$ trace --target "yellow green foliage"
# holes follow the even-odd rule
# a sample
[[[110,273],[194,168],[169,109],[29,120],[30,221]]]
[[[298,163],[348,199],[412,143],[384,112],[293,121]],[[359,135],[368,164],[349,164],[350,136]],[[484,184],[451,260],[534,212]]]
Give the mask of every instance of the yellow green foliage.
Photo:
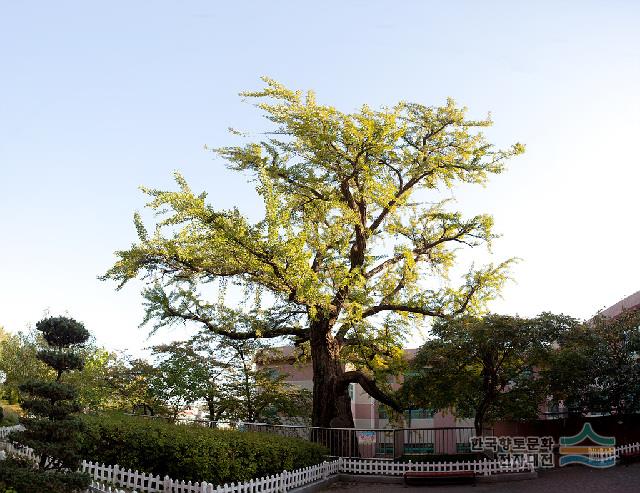
[[[260,142],[251,141],[214,150],[232,170],[250,174],[266,208],[264,218],[253,223],[237,209],[221,210],[202,193],[194,193],[181,175],[176,173],[177,190],[142,189],[149,198],[148,207],[158,215],[158,223],[148,231],[137,214],[134,221],[140,238],[130,249],[117,252],[118,260],[105,276],[122,284],[139,276],[146,279],[147,318],[158,326],[195,320],[212,332],[237,339],[291,337],[301,346],[313,339],[312,328],[316,322],[331,331],[326,343],[340,348],[341,355],[369,374],[397,369],[402,362],[397,350],[406,334],[424,317],[445,317],[464,313],[481,314],[487,301],[496,296],[506,278],[509,261],[468,270],[461,281],[448,279],[459,247],[489,245],[494,238],[492,217],[483,215],[467,218],[439,199],[439,192],[460,183],[485,184],[489,175],[502,172],[506,160],[524,151],[520,143],[502,151],[486,141],[481,131],[493,122],[467,119],[465,110],[450,99],[441,107],[405,102],[377,110],[364,106],[351,114],[317,102],[314,92],[293,91],[266,77],[264,89],[242,94],[255,102],[273,126]],[[211,298],[203,293],[213,285],[223,294],[228,281],[245,289],[246,304],[227,303],[224,295]]]

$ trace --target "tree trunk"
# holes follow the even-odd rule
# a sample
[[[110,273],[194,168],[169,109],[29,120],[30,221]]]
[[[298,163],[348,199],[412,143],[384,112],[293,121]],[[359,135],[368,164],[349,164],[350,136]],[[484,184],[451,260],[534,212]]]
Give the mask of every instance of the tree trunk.
[[[351,401],[349,396],[348,387],[338,390],[338,380],[345,373],[339,359],[340,346],[331,333],[329,319],[312,322],[310,339],[313,370],[313,402],[312,425],[316,427],[353,428],[354,422],[351,410]]]
[[[492,401],[493,397],[492,395],[485,395],[479,405],[476,409],[474,420],[474,424],[476,436],[482,436],[484,427],[485,417]]]
[[[313,412],[312,425],[319,428],[314,428],[311,435],[312,440],[327,447],[331,456],[352,457],[359,457],[359,450],[351,407],[351,401],[348,390],[348,385],[341,384],[340,380],[345,373],[339,358],[340,346],[338,342],[331,333],[331,324],[329,320],[321,320],[312,323],[310,340],[313,371]],[[351,430],[327,430],[323,428],[347,428]]]
[[[208,426],[210,427],[217,428],[217,421],[219,417],[217,413],[218,409],[217,404],[213,398],[208,398],[206,402],[207,402],[208,414],[209,414],[208,419],[209,421]]]
[[[476,413],[474,420],[474,424],[475,432],[476,436],[482,436],[483,432],[483,425],[484,417]]]

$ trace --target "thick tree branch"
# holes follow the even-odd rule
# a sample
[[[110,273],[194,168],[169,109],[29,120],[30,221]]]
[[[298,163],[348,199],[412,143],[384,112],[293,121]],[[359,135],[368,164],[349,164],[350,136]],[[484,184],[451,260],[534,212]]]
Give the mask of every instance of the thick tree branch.
[[[306,331],[296,327],[286,326],[258,329],[240,332],[231,331],[215,324],[213,319],[204,315],[191,312],[183,312],[168,304],[163,307],[165,314],[165,318],[169,317],[185,321],[190,321],[199,323],[205,326],[212,333],[234,340],[249,340],[261,338],[273,338],[287,336],[305,336]]]
[[[267,254],[259,251],[246,245],[237,238],[231,237],[231,240],[236,244],[252,255],[260,261],[269,266],[272,270],[274,275],[281,280],[289,291],[289,300],[297,302],[297,291],[294,285],[289,280],[273,258],[272,258]],[[262,281],[266,284],[268,283]]]
[[[403,186],[399,188],[394,196],[382,210],[376,219],[371,224],[368,228],[369,232],[374,232],[380,225],[402,196],[428,175],[432,171],[427,171],[411,179]]]
[[[373,232],[377,229],[388,214],[404,194],[413,188],[413,187],[427,176],[436,170],[432,169],[413,177],[405,185],[400,174],[399,176],[399,186],[395,195],[382,210],[376,219],[371,224],[368,229]],[[453,122],[447,121],[440,127],[431,132],[424,135],[422,141],[424,147],[429,139],[442,131]],[[417,150],[422,151],[417,145],[409,140],[405,136],[404,140]]]
[[[462,228],[457,234],[450,236],[443,236],[439,239],[419,247],[414,248],[411,252],[417,256],[425,254],[433,248],[443,243],[454,241],[459,243],[464,235],[469,234],[472,228]],[[368,279],[384,270],[386,267],[391,266],[399,262],[405,257],[403,253],[400,253],[382,262],[365,273],[364,277]]]
[[[327,197],[316,189],[312,187],[298,182],[293,179],[285,173],[281,171],[276,173],[276,176],[283,179],[283,180],[291,185],[300,189],[308,191],[312,194],[318,199],[325,201],[329,200]]]
[[[349,383],[358,383],[371,397],[399,412],[404,410],[399,402],[392,396],[386,393],[378,387],[375,381],[359,371],[347,371],[342,375],[337,383],[339,393],[344,391]]]
[[[423,307],[404,304],[384,303],[372,307],[364,311],[362,315],[362,319],[376,314],[383,311],[393,311],[419,314],[427,316],[438,317],[443,318],[458,315],[464,312],[478,288],[476,285],[470,288],[461,305],[455,310],[449,313],[446,313],[441,310],[435,310]]]
[[[362,319],[376,314],[383,311],[405,312],[437,317],[443,317],[444,315],[442,312],[421,307],[399,304],[388,303],[375,306],[368,309],[363,312]]]

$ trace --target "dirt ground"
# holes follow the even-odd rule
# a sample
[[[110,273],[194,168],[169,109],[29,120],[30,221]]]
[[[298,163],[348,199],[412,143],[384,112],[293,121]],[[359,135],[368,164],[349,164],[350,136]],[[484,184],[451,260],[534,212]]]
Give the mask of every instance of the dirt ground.
[[[322,491],[349,491],[349,493],[384,493],[398,491],[408,493],[412,490],[424,490],[430,493],[458,493],[462,492],[475,493],[496,492],[537,493],[640,493],[640,463],[627,466],[618,466],[602,470],[598,470],[581,466],[576,466],[542,471],[537,479],[512,482],[494,483],[479,483],[475,486],[469,485],[434,486],[414,486],[406,487],[400,484],[352,483],[335,483]]]

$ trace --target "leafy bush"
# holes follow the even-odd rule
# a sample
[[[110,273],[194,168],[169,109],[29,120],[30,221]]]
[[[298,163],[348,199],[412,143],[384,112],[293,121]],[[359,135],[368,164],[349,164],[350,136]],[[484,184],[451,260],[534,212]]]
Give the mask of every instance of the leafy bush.
[[[81,454],[87,460],[129,468],[182,480],[205,481],[215,484],[243,481],[321,463],[328,451],[320,445],[297,439],[261,433],[218,430],[188,425],[173,425],[162,421],[109,414],[83,417],[85,429]]]
[[[0,426],[4,427],[13,426],[19,423],[19,419],[18,414],[14,412],[11,408],[7,407],[0,406]]]
[[[55,471],[38,469],[35,464],[25,459],[10,458],[2,461],[0,468],[0,492],[7,493],[66,493],[70,492],[79,493],[86,490],[88,479],[88,475],[81,473]]]

